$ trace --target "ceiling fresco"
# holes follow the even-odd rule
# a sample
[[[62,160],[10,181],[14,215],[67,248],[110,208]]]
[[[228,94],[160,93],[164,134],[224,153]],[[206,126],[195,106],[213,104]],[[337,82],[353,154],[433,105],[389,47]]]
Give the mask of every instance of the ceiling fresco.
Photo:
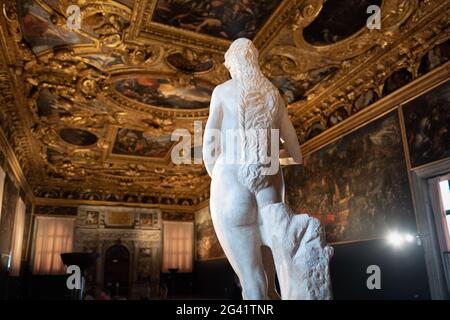
[[[115,89],[126,97],[139,102],[159,107],[189,109],[204,108],[208,108],[212,92],[211,87],[189,84],[182,86],[175,82],[165,78],[157,78],[146,76],[139,76],[131,78],[120,80],[114,83]]]
[[[153,21],[195,32],[207,34],[211,36],[232,40],[242,37],[253,38],[258,31],[281,2],[281,0],[177,0],[158,0],[156,6],[153,17]]]
[[[366,12],[368,7],[371,5],[376,5],[381,7],[382,1],[380,0],[328,0],[324,2],[323,7],[316,19],[308,26],[303,31],[303,35],[306,41],[313,45],[329,45],[340,41],[352,35],[365,27],[368,16]]]
[[[173,143],[171,140],[171,135],[154,136],[153,134],[148,135],[144,132],[125,128],[119,128],[117,133],[113,147],[112,152],[114,154],[132,156],[159,158],[164,158],[172,147]]]
[[[317,84],[322,81],[332,76],[340,67],[334,66],[326,66],[324,67],[309,71],[308,73],[295,75],[273,75],[270,79],[276,87],[277,86],[280,92],[285,98],[288,104],[290,104],[306,98],[306,93],[311,89]]]
[[[206,54],[199,54],[194,51],[190,50],[185,50],[182,52],[178,52],[171,54],[167,57],[167,61],[171,66],[180,71],[190,73],[207,72],[213,68],[213,62],[210,56]]]
[[[60,26],[54,24],[52,15],[41,6],[35,0],[20,0],[18,8],[21,18],[22,31],[24,38],[29,46],[37,53],[54,48],[59,46],[81,44],[92,44],[92,41],[75,32],[67,32],[67,30]]]
[[[77,146],[84,147],[94,145],[98,140],[98,138],[93,134],[88,131],[83,130],[79,129],[69,128],[64,128],[60,130],[59,134],[62,139],[67,143]]]
[[[223,55],[233,39],[244,36],[253,39],[260,50],[261,68],[284,96],[301,144],[307,142],[380,100],[402,89],[407,84],[441,66],[449,60],[448,4],[441,1],[395,0],[390,1],[318,0],[249,1],[226,0],[199,1],[195,0],[107,0],[4,0],[0,22],[0,82],[1,94],[0,125],[35,198],[50,199],[170,205],[181,212],[208,200],[210,180],[202,164],[176,165],[170,159],[170,153],[177,142],[170,139],[174,129],[185,129],[193,138],[195,120],[205,125],[213,87],[229,79],[229,74],[223,64]],[[364,9],[368,3],[382,5],[383,30],[369,30],[363,27],[368,16]],[[68,29],[66,10],[69,5],[79,5],[81,13],[81,29]],[[191,156],[201,153],[201,142],[191,139]]]
[[[91,54],[83,56],[84,60],[85,59],[91,64],[100,68],[105,69],[111,68],[111,67],[123,65],[125,63],[123,60],[123,56],[117,53],[111,53],[107,54],[103,53],[98,53],[94,54]]]

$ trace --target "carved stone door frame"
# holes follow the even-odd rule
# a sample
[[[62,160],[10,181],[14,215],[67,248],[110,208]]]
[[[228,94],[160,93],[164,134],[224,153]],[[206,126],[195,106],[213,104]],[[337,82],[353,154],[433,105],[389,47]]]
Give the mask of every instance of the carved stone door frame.
[[[448,299],[450,295],[448,289],[439,241],[435,221],[435,216],[432,205],[432,200],[429,193],[429,185],[428,181],[432,178],[444,175],[450,172],[450,159],[445,159],[440,161],[416,168],[411,170],[412,194],[415,207],[418,230],[424,248],[425,260],[428,276],[428,282],[432,299],[443,300]]]

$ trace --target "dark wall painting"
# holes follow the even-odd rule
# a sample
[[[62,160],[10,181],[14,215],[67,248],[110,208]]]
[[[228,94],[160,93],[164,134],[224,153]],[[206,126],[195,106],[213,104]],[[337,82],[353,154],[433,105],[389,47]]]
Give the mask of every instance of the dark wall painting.
[[[112,153],[116,154],[132,156],[151,157],[164,158],[169,151],[173,143],[170,135],[166,135],[158,136],[148,135],[144,132],[126,128],[122,128],[118,130]]]
[[[381,6],[382,0],[328,0],[325,1],[322,9],[318,16],[309,26],[304,29],[303,34],[306,41],[314,45],[326,45],[338,42],[350,36],[366,26],[367,19],[369,18],[369,14],[366,13],[367,9],[370,5],[376,5]]]
[[[240,37],[253,38],[265,22],[276,9],[282,0],[206,0],[158,0],[153,18],[153,21],[184,29],[230,40],[236,39]]]
[[[450,157],[450,82],[447,82],[406,104],[403,108],[406,131],[412,168],[422,165],[448,157]]]
[[[212,221],[209,209],[209,207],[207,207],[198,211],[195,216],[196,248],[196,260],[204,260],[218,258],[223,258],[225,255],[217,238]]]
[[[306,157],[306,166],[289,166],[284,169],[286,185],[286,201],[296,212],[309,214],[320,219],[325,226],[327,240],[332,243],[370,239],[384,237],[389,230],[397,228],[414,232],[416,229],[400,132],[397,113],[392,113],[377,120]]]
[[[126,97],[139,102],[159,107],[188,109],[207,108],[209,107],[212,91],[212,87],[207,86],[200,83],[196,85],[179,86],[167,79],[157,79],[145,76],[140,76],[128,79],[120,80],[115,83],[115,89]]]
[[[25,40],[36,53],[51,49],[60,46],[78,44],[87,44],[92,43],[92,41],[74,32],[65,29],[52,23],[50,14],[45,10],[34,0],[19,0],[18,3],[19,14],[21,18],[22,29]]]
[[[14,227],[15,211],[17,200],[19,196],[19,192],[12,181],[7,174],[5,180],[3,199],[2,206],[2,211],[0,221],[0,250],[2,266],[1,265],[2,269],[6,267],[5,263],[7,263],[7,257],[10,253],[12,242],[12,235]]]

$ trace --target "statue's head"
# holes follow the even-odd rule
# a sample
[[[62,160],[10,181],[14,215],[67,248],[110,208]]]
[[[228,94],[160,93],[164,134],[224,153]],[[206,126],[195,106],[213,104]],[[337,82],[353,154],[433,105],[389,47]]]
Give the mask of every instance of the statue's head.
[[[224,66],[228,69],[230,73],[232,78],[237,78],[241,75],[243,70],[255,69],[259,68],[259,64],[258,59],[259,56],[258,51],[254,45],[251,40],[244,38],[239,38],[232,43],[229,48],[225,54],[225,59]]]

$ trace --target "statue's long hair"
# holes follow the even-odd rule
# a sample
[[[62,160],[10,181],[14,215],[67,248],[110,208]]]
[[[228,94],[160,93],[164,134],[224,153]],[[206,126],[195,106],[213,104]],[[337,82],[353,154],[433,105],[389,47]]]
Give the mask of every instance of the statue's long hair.
[[[267,158],[270,144],[270,129],[272,129],[277,117],[280,104],[281,97],[278,91],[274,86],[264,75],[259,66],[258,56],[258,51],[250,40],[241,37],[233,42],[224,57],[229,68],[233,70],[233,77],[238,83],[239,91],[239,132],[242,145],[240,166],[238,176],[239,181],[253,192],[268,186],[268,180],[263,170],[264,166],[260,160]],[[261,145],[261,135],[264,131],[266,135],[265,139],[267,143],[264,149]]]

